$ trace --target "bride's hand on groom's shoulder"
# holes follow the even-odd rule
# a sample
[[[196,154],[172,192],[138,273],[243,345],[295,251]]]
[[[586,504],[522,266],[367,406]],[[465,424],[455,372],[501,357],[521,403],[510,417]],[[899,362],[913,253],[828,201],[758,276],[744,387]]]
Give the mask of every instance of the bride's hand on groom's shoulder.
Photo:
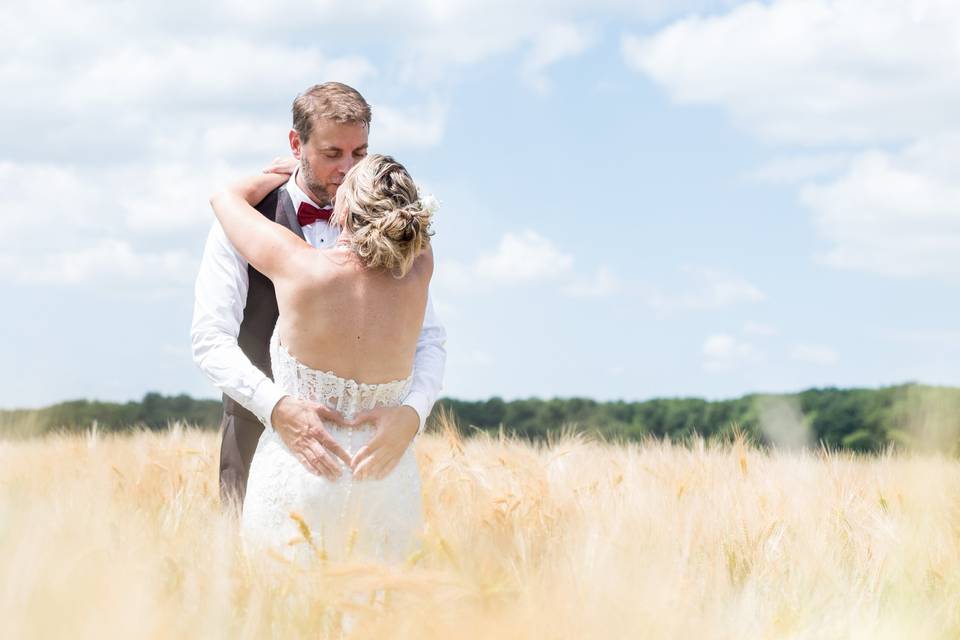
[[[341,475],[340,466],[333,456],[340,458],[348,467],[351,463],[351,457],[332,436],[324,425],[325,422],[344,424],[344,417],[338,412],[320,404],[288,395],[283,397],[274,408],[271,417],[271,422],[274,429],[294,456],[310,471],[334,481]]]
[[[263,169],[263,173],[276,173],[286,175],[291,175],[296,168],[299,161],[295,158],[291,156],[285,157],[275,157],[270,164]]]
[[[374,479],[382,479],[392,472],[414,438],[419,428],[420,420],[415,410],[408,406],[403,405],[395,407],[382,407],[359,413],[344,424],[356,426],[372,423],[376,428],[376,432],[369,442],[358,450],[350,464],[355,480]]]

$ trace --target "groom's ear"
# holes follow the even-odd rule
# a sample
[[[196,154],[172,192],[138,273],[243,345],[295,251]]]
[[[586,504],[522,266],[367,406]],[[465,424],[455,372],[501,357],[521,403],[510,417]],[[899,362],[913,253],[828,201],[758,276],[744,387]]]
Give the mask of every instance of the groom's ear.
[[[299,135],[295,129],[291,128],[289,134],[289,142],[292,154],[297,160],[301,160],[301,145],[302,143]]]

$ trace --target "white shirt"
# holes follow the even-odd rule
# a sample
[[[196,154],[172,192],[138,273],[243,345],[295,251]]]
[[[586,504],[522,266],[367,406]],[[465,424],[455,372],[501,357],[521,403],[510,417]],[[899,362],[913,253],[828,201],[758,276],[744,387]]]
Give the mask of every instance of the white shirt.
[[[238,337],[248,290],[248,263],[234,248],[219,223],[215,220],[207,239],[195,287],[195,304],[191,330],[193,359],[214,385],[258,417],[267,428],[273,428],[270,419],[274,408],[281,398],[287,394],[250,362],[239,346]],[[446,358],[445,344],[446,332],[436,315],[428,292],[424,323],[417,343],[412,384],[403,404],[415,409],[420,419],[419,436],[441,390]],[[303,228],[305,240],[314,247],[334,246],[340,230],[321,220]],[[296,184],[296,171],[283,187],[291,198],[295,212],[304,201],[317,206]]]

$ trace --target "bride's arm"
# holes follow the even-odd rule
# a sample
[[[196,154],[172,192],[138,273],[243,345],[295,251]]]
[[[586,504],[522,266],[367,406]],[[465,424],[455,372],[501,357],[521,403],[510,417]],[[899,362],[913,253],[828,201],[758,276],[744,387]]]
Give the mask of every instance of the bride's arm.
[[[216,216],[233,246],[254,268],[270,278],[281,274],[295,250],[309,246],[291,231],[261,215],[252,205],[259,202],[272,191],[287,181],[288,176],[275,173],[266,173],[239,181],[212,196],[210,202]]]

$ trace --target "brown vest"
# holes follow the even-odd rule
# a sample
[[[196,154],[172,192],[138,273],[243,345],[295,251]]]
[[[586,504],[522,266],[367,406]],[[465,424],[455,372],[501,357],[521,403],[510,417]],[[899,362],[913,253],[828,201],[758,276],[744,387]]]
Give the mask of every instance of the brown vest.
[[[273,378],[270,362],[269,343],[278,318],[278,307],[274,286],[270,279],[248,264],[248,291],[238,338],[240,348],[253,364],[272,380]],[[255,208],[265,217],[284,226],[303,238],[303,231],[299,224],[289,195],[285,189],[278,188],[266,196]],[[224,412],[257,422],[260,422],[254,415],[228,396],[223,395]]]

